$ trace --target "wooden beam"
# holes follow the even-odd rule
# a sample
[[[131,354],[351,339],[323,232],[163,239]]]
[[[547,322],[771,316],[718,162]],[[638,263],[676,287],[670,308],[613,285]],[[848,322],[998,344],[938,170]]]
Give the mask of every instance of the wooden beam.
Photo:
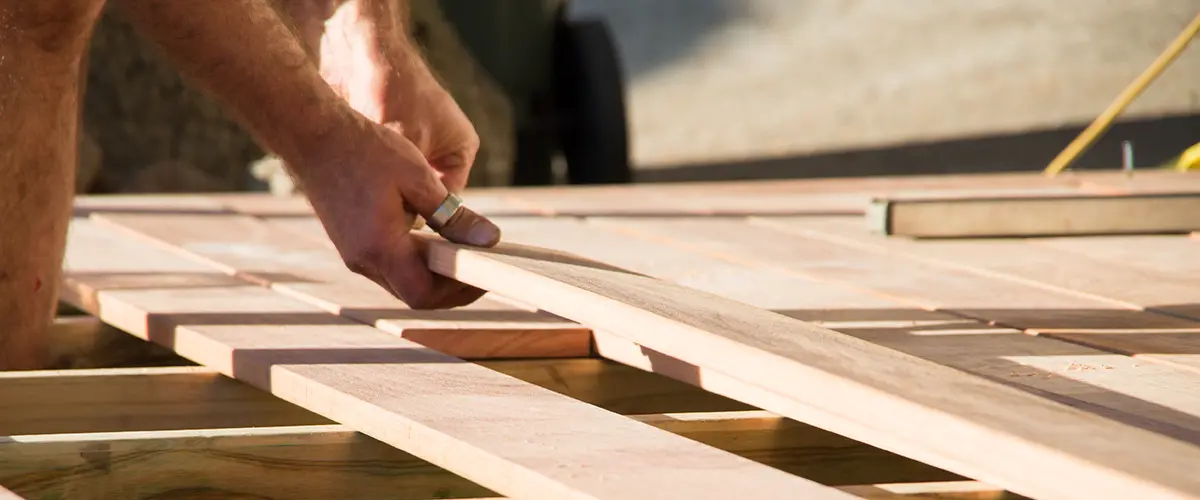
[[[0,434],[29,434],[159,430],[243,426],[269,426],[332,423],[329,421],[206,367],[164,367],[128,369],[86,369],[9,372],[0,374],[0,407],[20,407],[22,412],[0,412]],[[666,377],[602,359],[565,359],[561,360],[501,360],[480,362],[486,368],[620,414],[748,410],[750,406]],[[62,408],[78,408],[67,412]]]
[[[300,500],[338,498],[380,498],[415,499],[492,495],[496,493],[418,458],[340,425],[301,426],[14,436],[0,438],[0,483],[30,498],[195,498],[189,495],[202,492],[212,498],[244,498]]]
[[[299,425],[332,423],[327,419],[204,367],[165,367],[158,368],[87,369],[56,371],[28,371],[0,372],[0,408],[12,409],[0,412],[0,435],[159,430],[225,427]]]
[[[169,366],[194,365],[170,350],[134,337],[101,321],[96,317],[88,315],[57,316],[50,330],[50,360],[49,369],[70,369]]]
[[[340,425],[14,436],[0,440],[0,483],[37,498],[87,491],[109,497],[136,487],[141,498],[200,488],[229,495],[245,495],[296,500],[324,498],[419,498],[491,495],[495,493],[420,459]],[[947,473],[902,474],[913,469],[903,458],[847,444],[853,442],[765,411],[634,415],[630,418],[826,484],[855,484],[864,482],[931,481],[947,478]]]
[[[581,359],[481,360],[477,364],[514,378],[549,389],[579,401],[595,405],[616,413],[631,414],[728,411],[754,409],[747,404],[711,393],[686,383],[610,361],[597,358]]]
[[[194,261],[114,233],[85,220],[72,221],[65,276],[66,286],[81,304],[94,304],[105,321],[136,331],[142,324],[149,339],[171,346],[177,353],[403,450],[506,496],[537,498],[728,498],[746,495],[761,498],[847,498],[845,494],[819,484],[621,416],[363,325],[353,323],[262,287],[242,287]],[[282,261],[306,255],[279,251],[273,255]],[[254,248],[225,247],[238,255]],[[181,226],[167,217],[165,228]],[[341,265],[314,261],[314,266]],[[295,270],[304,264],[292,260]]]
[[[1187,498],[1200,495],[1200,480],[1186,466],[1164,465],[1155,458],[1174,453],[1200,460],[1199,448],[1128,426],[938,364],[724,298],[627,272],[572,255],[506,243],[494,249],[465,248],[431,237],[430,265],[435,271],[482,288],[518,297],[536,306],[683,361],[724,374],[784,399],[791,407],[770,410],[1030,497],[1075,498],[1081,495],[1153,496]],[[985,447],[994,453],[976,454],[976,447]],[[942,431],[929,434],[932,425]]]
[[[943,194],[895,195],[873,199],[866,213],[867,226],[874,232],[887,235],[927,238],[992,237],[1020,237],[1112,234],[1186,233],[1200,229],[1200,192],[1137,193],[1129,194],[1095,195],[1052,191],[1046,194],[1031,191],[1023,194],[999,195]]]

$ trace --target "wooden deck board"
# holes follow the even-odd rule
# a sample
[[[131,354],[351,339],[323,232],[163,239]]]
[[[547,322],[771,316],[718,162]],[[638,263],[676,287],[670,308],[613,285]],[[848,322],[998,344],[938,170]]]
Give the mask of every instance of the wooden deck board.
[[[480,366],[453,358],[365,325],[352,323],[309,304],[262,288],[229,283],[230,276],[218,271],[202,272],[195,261],[78,219],[72,225],[67,283],[79,283],[80,304],[93,304],[100,317],[115,324],[144,329],[148,338],[169,345],[181,355],[413,454],[504,495],[532,498],[727,498],[743,495],[768,498],[809,495],[815,498],[843,498],[847,495],[801,478],[634,421]],[[136,288],[104,288],[104,278],[136,264],[156,267],[160,274],[142,274]],[[248,296],[255,290],[272,295]]]
[[[623,219],[584,224],[574,220],[536,221],[503,220],[512,240],[573,252],[811,322],[868,341],[1052,397],[1060,401],[1158,432],[1200,443],[1200,374],[1141,362],[1132,358],[1051,339],[1024,335],[1018,330],[991,325],[963,317],[919,308],[861,289],[873,282],[867,277],[833,281],[818,270],[833,267],[810,250],[819,244],[799,248],[773,237],[771,232],[730,221]],[[797,262],[813,267],[816,278],[776,272],[782,266]],[[755,249],[770,246],[783,248],[774,259]],[[721,252],[732,245],[745,245],[745,253],[731,254]],[[872,257],[844,253],[837,256],[862,262]],[[886,280],[886,270],[871,268],[868,272]],[[603,244],[619,236],[620,245]],[[893,268],[892,275],[902,275],[902,268]],[[728,234],[739,234],[735,241]]]
[[[941,309],[953,309],[976,318],[996,321],[1037,334],[1052,336],[1146,359],[1200,371],[1200,325],[1196,291],[1195,280],[1161,270],[1139,270],[1089,259],[1015,240],[981,241],[911,241],[873,238],[853,228],[845,219],[778,219],[771,227],[798,233],[814,246],[824,244],[839,245],[844,253],[873,252],[876,257],[911,262],[897,266],[926,270],[923,276],[960,277],[963,285],[952,297],[945,287],[929,288],[909,295],[942,293]],[[976,283],[977,300],[967,302],[969,283]]]
[[[1096,495],[1200,497],[1200,483],[1185,466],[1197,458],[1200,429],[1197,292],[1191,291],[1200,271],[1196,235],[1092,237],[916,242],[870,236],[861,218],[871,198],[925,191],[943,197],[999,190],[1113,195],[1200,190],[1200,176],[1146,171],[1129,178],[1112,172],[1073,172],[1051,179],[1032,173],[472,190],[467,205],[500,221],[507,243],[500,251],[465,249],[434,240],[433,269],[492,290],[480,303],[456,311],[412,312],[373,284],[345,269],[303,198],[244,193],[81,197],[70,249],[65,298],[124,331],[165,346],[211,370],[248,382],[347,429],[366,429],[386,447],[442,471],[455,484],[500,486],[510,497],[662,497],[729,496],[795,495],[794,486],[832,497],[901,498],[944,491],[950,498],[1006,498],[998,487],[970,482],[899,490],[878,485],[829,489],[797,477],[856,480],[815,462],[814,446],[833,446],[846,471],[876,474],[886,466],[905,481],[946,480],[934,465],[1041,499]],[[773,468],[737,459],[754,456],[758,441],[729,433],[730,440],[671,428],[695,423],[621,416],[640,409],[700,411],[747,409],[746,402],[928,463],[919,463],[788,419],[810,439],[765,458]],[[692,393],[648,379],[593,373],[596,361],[557,359],[598,354],[640,370],[662,374],[715,393]],[[313,488],[289,496],[345,495],[334,483],[358,472],[307,477]],[[213,478],[254,483],[253,466],[228,469],[214,461]],[[660,458],[617,465],[624,443]],[[73,336],[60,361],[88,352],[85,335]],[[725,486],[715,477],[755,482],[760,491]],[[357,483],[361,492],[387,487],[380,476]],[[578,475],[586,465],[621,476]],[[653,470],[673,458],[689,470]],[[422,498],[419,480],[401,497]],[[511,251],[512,241],[547,247]],[[581,431],[566,420],[600,422]],[[972,443],[992,450],[985,456],[969,451]],[[394,463],[362,474],[391,473]],[[495,493],[456,489],[455,496]],[[250,492],[275,499],[267,487]],[[603,384],[628,388],[610,394]]]
[[[807,422],[822,419],[821,426],[888,449],[902,448],[908,456],[1024,494],[1047,497],[1084,495],[1078,488],[1096,488],[1095,493],[1149,494],[1192,496],[1200,493],[1185,470],[1146,466],[1153,457],[1169,453],[1196,455],[1198,448],[1123,425],[933,363],[776,314],[691,289],[595,265],[534,248],[504,245],[495,249],[473,249],[434,240],[430,266],[438,272],[501,293],[516,294],[545,309],[691,363],[727,373],[781,395],[808,409],[785,414]],[[985,456],[964,452],[966,442],[990,447],[996,454]],[[1070,476],[1080,481],[1068,492],[1058,480]],[[1058,478],[1039,477],[1036,470],[1058,469]],[[943,430],[936,435],[925,432],[934,424]],[[1107,435],[1103,442],[1090,439],[1097,433]]]

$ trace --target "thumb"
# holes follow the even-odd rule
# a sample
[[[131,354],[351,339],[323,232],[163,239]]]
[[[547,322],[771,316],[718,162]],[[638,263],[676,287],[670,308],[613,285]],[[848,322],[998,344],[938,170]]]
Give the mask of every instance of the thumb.
[[[502,231],[493,222],[462,204],[461,198],[450,192],[437,176],[435,171],[430,167],[426,167],[427,175],[421,176],[421,182],[406,189],[405,197],[409,205],[424,219],[426,224],[447,240],[461,244],[483,247],[492,247],[499,243]]]

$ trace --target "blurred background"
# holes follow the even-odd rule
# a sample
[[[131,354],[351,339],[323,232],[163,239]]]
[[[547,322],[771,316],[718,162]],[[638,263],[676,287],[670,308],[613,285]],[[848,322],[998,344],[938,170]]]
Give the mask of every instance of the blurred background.
[[[413,32],[434,67],[476,125],[484,142],[472,186],[613,182],[668,182],[701,180],[1040,170],[1158,56],[1200,9],[1200,0],[490,0],[412,0]],[[289,190],[276,164],[210,100],[190,88],[153,48],[140,41],[112,11],[98,28],[90,56],[79,191],[90,193],[240,190]],[[1166,70],[1074,168],[1117,168],[1121,163],[1121,141],[1131,141],[1137,166],[1160,164],[1200,141],[1200,48],[1193,45]]]

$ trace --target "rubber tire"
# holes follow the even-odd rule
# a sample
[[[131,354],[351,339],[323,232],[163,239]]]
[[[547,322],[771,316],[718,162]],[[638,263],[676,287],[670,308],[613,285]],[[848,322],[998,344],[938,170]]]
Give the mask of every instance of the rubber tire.
[[[629,159],[628,136],[623,77],[619,62],[617,48],[606,25],[600,20],[568,20],[561,16],[556,32],[554,68],[554,91],[556,108],[561,119],[559,132],[560,146],[567,163],[567,183],[572,184],[602,184],[631,183],[633,177]]]
[[[515,156],[513,168],[512,181],[512,186],[542,186],[554,184],[554,177],[552,169],[552,162],[555,151],[552,140],[547,133],[536,129],[525,129],[517,132]]]

